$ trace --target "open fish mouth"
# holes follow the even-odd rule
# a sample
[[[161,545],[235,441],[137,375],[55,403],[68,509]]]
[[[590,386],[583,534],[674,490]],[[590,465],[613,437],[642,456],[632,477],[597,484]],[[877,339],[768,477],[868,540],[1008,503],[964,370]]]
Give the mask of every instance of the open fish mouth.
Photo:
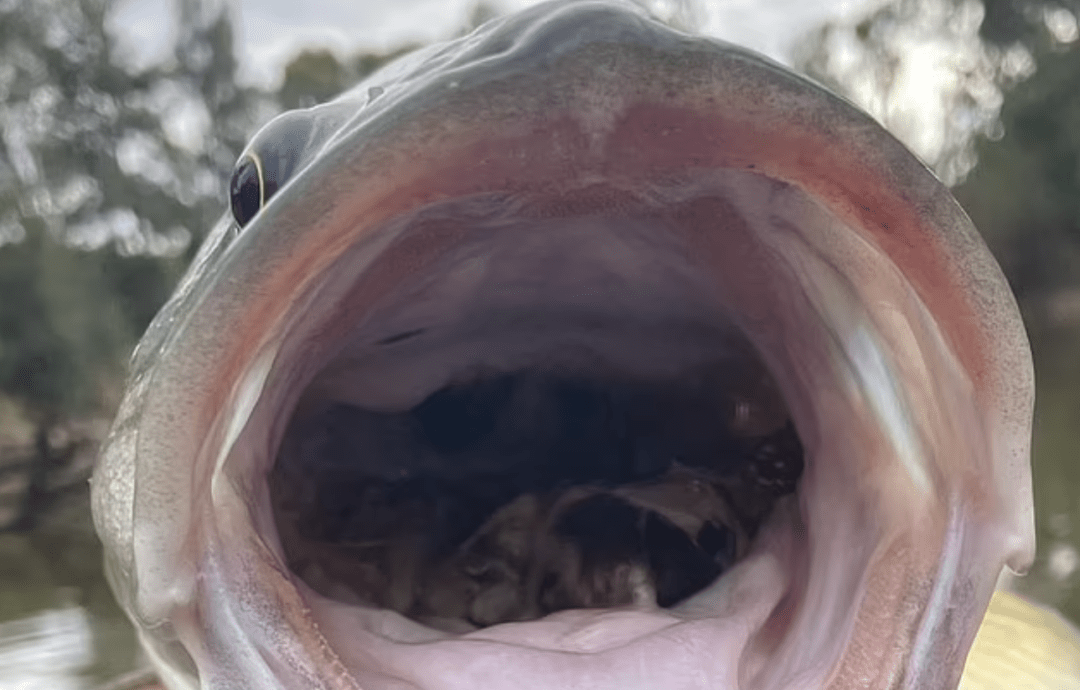
[[[629,222],[619,219],[591,256],[582,255],[582,233],[598,240],[600,217],[581,222],[560,218],[484,234],[483,267],[472,265],[472,288],[459,294],[452,277],[470,257],[445,256],[446,270],[425,275],[433,304],[422,326],[375,324],[314,377],[297,404],[269,479],[275,521],[289,568],[324,596],[383,607],[448,631],[463,632],[499,623],[534,619],[559,610],[635,604],[669,608],[703,589],[743,557],[778,499],[793,493],[803,468],[803,451],[779,391],[750,345],[720,312],[679,316],[627,306],[613,311],[609,304],[628,290],[664,291],[663,276],[619,277],[605,259]],[[406,288],[386,312],[394,321],[418,303],[415,291]],[[663,301],[689,302],[672,294]]]
[[[1002,565],[1025,568],[1034,550],[1028,455],[1032,394],[1030,355],[1014,302],[995,263],[946,189],[894,139],[852,106],[766,60],[725,44],[673,32],[625,3],[557,1],[493,23],[462,40],[422,51],[326,106],[284,115],[257,134],[233,177],[233,217],[222,220],[136,352],[132,381],[93,482],[95,522],[107,547],[110,579],[169,687],[236,688],[954,688]]]

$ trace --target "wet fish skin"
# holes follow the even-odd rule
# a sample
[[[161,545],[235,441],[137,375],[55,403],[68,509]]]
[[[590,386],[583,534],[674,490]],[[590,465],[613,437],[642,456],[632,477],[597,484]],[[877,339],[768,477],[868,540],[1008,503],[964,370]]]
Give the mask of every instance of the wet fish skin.
[[[503,19],[458,42],[432,47],[380,72],[339,100],[270,123],[248,148],[263,157],[286,149],[290,172],[266,207],[242,230],[226,215],[212,232],[175,294],[148,330],[134,357],[130,384],[93,481],[95,523],[106,547],[109,579],[170,688],[347,688],[363,686],[353,673],[360,661],[328,643],[308,601],[276,564],[264,517],[246,509],[251,476],[239,470],[247,445],[262,400],[284,385],[273,366],[288,350],[287,327],[323,287],[316,280],[359,243],[375,254],[392,244],[373,230],[421,206],[466,195],[516,195],[551,186],[559,203],[537,196],[531,212],[538,216],[586,202],[596,185],[670,197],[689,236],[702,231],[696,220],[704,214],[766,225],[753,204],[766,193],[777,217],[805,217],[806,248],[836,261],[853,292],[830,294],[831,284],[808,278],[808,305],[821,309],[835,343],[835,362],[878,427],[865,432],[891,450],[854,465],[882,540],[866,546],[855,614],[841,615],[850,602],[835,603],[836,620],[847,620],[850,639],[816,688],[952,688],[1003,563],[1023,569],[1034,547],[1028,457],[1032,395],[1031,357],[1014,302],[996,265],[948,191],[896,141],[855,108],[775,64],[737,47],[669,31],[630,5],[616,2],[554,2]],[[700,259],[734,271],[725,280],[758,342],[770,341],[769,320],[799,325],[799,317],[768,308],[763,292],[701,239]],[[970,395],[963,412],[982,432],[972,437],[919,415],[950,408],[954,391],[934,387],[951,364]],[[664,185],[700,171],[715,171],[708,184],[726,199],[684,202]],[[796,614],[778,654],[804,642],[810,659],[834,653]],[[425,268],[455,237],[434,231],[406,257]],[[742,675],[738,688],[781,688],[783,668]],[[795,412],[799,429],[828,428],[828,411],[807,403]],[[906,462],[900,440],[911,430],[933,450]],[[844,447],[830,434],[803,442],[819,458]],[[810,485],[824,492],[834,486],[810,460]],[[824,523],[822,502],[808,508],[811,528]],[[398,658],[380,646],[369,664]],[[814,277],[820,266],[789,259]],[[382,289],[394,281],[376,276],[368,281]],[[875,404],[896,399],[910,403],[908,408]]]

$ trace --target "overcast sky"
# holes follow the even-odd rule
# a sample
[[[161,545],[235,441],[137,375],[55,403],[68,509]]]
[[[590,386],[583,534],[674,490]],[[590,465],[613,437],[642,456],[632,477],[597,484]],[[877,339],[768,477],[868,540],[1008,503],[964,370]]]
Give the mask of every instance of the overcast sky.
[[[316,46],[333,49],[344,55],[357,50],[384,51],[409,43],[425,43],[451,36],[466,24],[478,0],[256,0],[226,0],[236,20],[244,82],[271,86],[280,76],[282,67],[303,48]],[[790,49],[795,40],[829,20],[852,20],[883,4],[883,0],[681,0],[689,3],[699,30],[762,52],[790,65]],[[109,25],[124,45],[130,60],[143,65],[169,57],[174,26],[170,4],[161,0],[119,0]],[[535,4],[538,0],[489,0],[486,4],[500,11],[511,11]],[[680,0],[650,0],[661,13],[676,6]]]

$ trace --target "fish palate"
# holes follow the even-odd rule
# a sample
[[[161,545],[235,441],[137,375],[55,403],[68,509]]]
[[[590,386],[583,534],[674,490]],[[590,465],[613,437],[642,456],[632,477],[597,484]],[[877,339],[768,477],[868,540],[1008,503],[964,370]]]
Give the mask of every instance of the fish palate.
[[[769,60],[735,46],[667,28],[627,1],[544,3],[393,63],[332,102],[279,116],[254,136],[232,175],[231,206],[134,352],[130,382],[92,481],[93,507],[110,581],[164,683],[173,690],[414,688],[816,690],[954,688],[1002,567],[1024,570],[1034,550],[1029,458],[1033,383],[1029,348],[1015,303],[999,268],[949,191],[893,137],[851,104]]]

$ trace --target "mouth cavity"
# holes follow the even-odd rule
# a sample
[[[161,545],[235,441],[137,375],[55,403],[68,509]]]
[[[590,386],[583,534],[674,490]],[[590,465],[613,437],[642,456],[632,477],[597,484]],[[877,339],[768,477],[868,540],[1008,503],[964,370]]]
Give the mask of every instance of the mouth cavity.
[[[408,409],[389,412],[321,396],[319,383],[340,377],[333,364],[317,380],[290,423],[270,477],[274,514],[289,568],[318,593],[335,601],[390,610],[437,629],[458,634],[501,623],[534,620],[562,610],[617,607],[672,608],[706,588],[745,556],[777,499],[794,493],[803,468],[803,450],[776,385],[747,342],[716,334],[714,361],[667,363],[667,371],[637,371],[604,361],[603,351],[572,343],[584,333],[571,327],[559,334],[557,311],[548,330],[553,345],[523,355],[521,365],[503,371],[477,364],[452,373],[449,381]],[[660,351],[679,352],[674,336]],[[378,344],[387,348],[406,339],[391,337]]]
[[[902,336],[934,364],[942,397],[965,390],[962,375],[887,258],[796,188],[750,172],[720,171],[700,183],[642,190],[592,189],[565,213],[543,198],[489,196],[438,202],[393,220],[344,251],[289,312],[269,359],[259,356],[241,384],[233,419],[247,418],[221,469],[267,550],[262,573],[286,573],[274,596],[297,597],[320,641],[363,687],[471,688],[479,679],[512,673],[515,687],[610,687],[651,678],[658,687],[694,687],[702,679],[719,688],[814,687],[826,682],[849,639],[869,577],[925,515],[911,506],[927,505],[919,421],[907,416],[903,395],[925,384],[926,362],[905,362],[906,389],[896,387],[895,339]],[[873,290],[913,309],[911,321],[874,322],[862,291]],[[875,278],[857,285],[833,267],[828,253],[838,238]],[[222,551],[221,573],[251,570],[242,556]],[[897,601],[910,597],[904,572],[894,572]]]

